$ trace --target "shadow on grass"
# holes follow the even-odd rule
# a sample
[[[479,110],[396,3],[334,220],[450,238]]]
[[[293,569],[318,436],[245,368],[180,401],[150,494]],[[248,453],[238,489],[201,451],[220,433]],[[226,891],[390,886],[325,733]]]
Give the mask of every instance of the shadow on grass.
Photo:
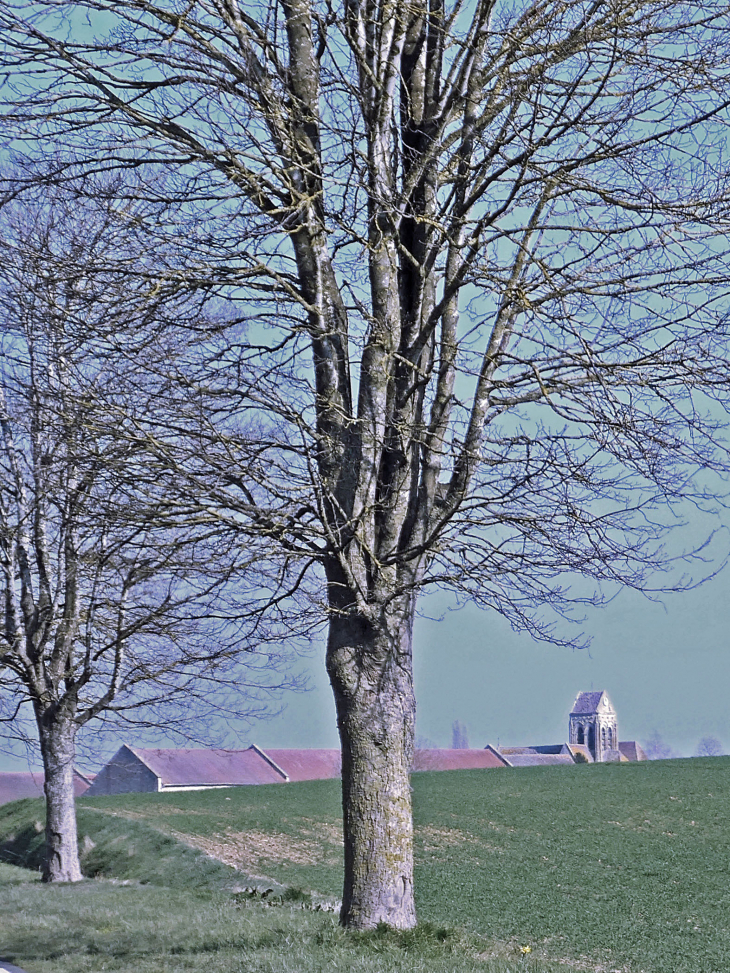
[[[0,861],[34,871],[38,871],[42,868],[44,859],[44,829],[42,824],[38,823],[34,825],[28,825],[20,830],[5,837],[0,843]]]

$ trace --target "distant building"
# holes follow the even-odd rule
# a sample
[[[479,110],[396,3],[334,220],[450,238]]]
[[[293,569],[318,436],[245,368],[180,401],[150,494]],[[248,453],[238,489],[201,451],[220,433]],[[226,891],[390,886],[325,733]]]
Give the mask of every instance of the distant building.
[[[647,759],[642,747],[635,741],[619,742],[617,715],[605,691],[579,692],[569,715],[568,734],[568,743],[561,744],[520,747],[500,747],[499,752],[511,766],[531,766],[551,764],[642,761]]]
[[[287,782],[293,782],[313,780],[339,778],[341,774],[342,765],[341,760],[341,751],[337,749],[269,749],[265,751],[253,745],[263,757],[284,774]]]
[[[132,792],[168,792],[244,786],[336,778],[341,775],[341,753],[334,749],[277,749],[265,750],[255,745],[242,750],[202,749],[145,749],[123,745],[99,773],[88,791],[89,796],[116,794]],[[482,750],[416,750],[413,770],[486,769],[510,765],[492,746]]]
[[[618,743],[618,730],[616,713],[605,691],[596,692],[580,692],[577,696],[569,717],[569,743],[587,746],[595,762],[607,762],[621,758]],[[613,753],[619,753],[617,758]]]
[[[637,741],[625,741],[619,743],[619,750],[626,760],[631,762],[640,761],[644,761],[648,759],[646,753]]]
[[[166,792],[248,786],[306,780],[334,778],[340,775],[341,761],[339,750],[274,750],[267,752],[254,745],[242,750],[204,749],[146,749],[123,745],[99,773],[88,796],[134,792]]]
[[[516,767],[555,765],[566,764],[571,765],[576,762],[572,753],[567,744],[558,744],[554,745],[541,745],[525,747],[501,747],[499,752],[507,762],[509,766]]]
[[[244,786],[335,778],[341,776],[341,757],[338,749],[263,749],[255,745],[239,750],[209,749],[147,749],[123,745],[98,774],[86,792],[90,796],[138,792],[167,792]],[[413,771],[483,769],[600,762],[645,760],[646,756],[636,741],[619,742],[616,714],[606,692],[579,692],[569,716],[568,742],[548,745],[475,749],[417,749],[414,756]]]
[[[44,797],[44,776],[42,772],[8,772],[0,774],[0,805],[26,798]]]
[[[415,751],[413,770],[415,772],[431,770],[486,769],[509,766],[508,762],[491,744],[483,749],[419,749]]]

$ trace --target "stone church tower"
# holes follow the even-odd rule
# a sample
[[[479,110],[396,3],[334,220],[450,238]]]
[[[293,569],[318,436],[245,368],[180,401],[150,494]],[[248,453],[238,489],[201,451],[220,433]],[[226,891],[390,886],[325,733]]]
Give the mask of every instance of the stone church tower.
[[[616,759],[619,745],[618,738],[616,713],[605,691],[583,692],[578,694],[569,717],[569,743],[587,746],[595,762],[602,762]]]

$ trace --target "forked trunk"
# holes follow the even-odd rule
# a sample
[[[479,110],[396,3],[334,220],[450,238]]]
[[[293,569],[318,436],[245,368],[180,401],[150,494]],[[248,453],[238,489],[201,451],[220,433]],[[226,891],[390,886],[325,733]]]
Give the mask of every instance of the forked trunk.
[[[44,763],[46,806],[46,847],[42,878],[44,882],[76,882],[82,879],[78,850],[74,787],[75,725],[41,718],[39,722],[41,749]]]
[[[341,924],[353,929],[371,929],[383,923],[395,928],[412,928],[416,923],[413,882],[413,835],[410,775],[413,752],[415,701],[413,690],[411,646],[412,617],[402,618],[399,626],[388,625],[388,631],[376,629],[360,618],[331,618],[328,643],[328,670],[335,698],[342,749],[342,770],[345,871]]]

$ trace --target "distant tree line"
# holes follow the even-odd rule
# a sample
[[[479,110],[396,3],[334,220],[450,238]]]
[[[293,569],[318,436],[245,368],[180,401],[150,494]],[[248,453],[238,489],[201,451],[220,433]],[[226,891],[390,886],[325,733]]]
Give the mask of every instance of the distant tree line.
[[[659,732],[654,730],[643,746],[644,751],[650,760],[671,759],[681,756],[667,743]],[[720,740],[712,734],[701,738],[695,751],[695,756],[718,756],[724,754],[724,749]]]

